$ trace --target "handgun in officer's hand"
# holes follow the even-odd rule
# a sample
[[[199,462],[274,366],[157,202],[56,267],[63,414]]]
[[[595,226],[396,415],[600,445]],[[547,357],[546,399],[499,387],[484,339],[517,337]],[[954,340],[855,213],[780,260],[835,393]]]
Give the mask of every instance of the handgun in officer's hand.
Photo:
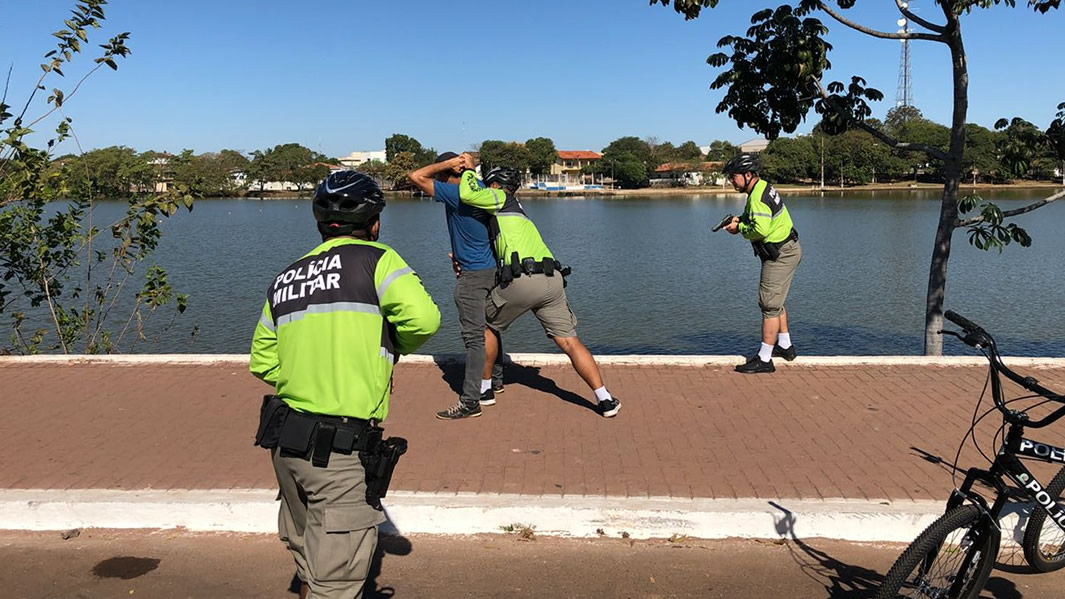
[[[728,214],[718,223],[711,228],[711,232],[716,232],[727,226],[731,224],[734,218],[735,218],[733,214]]]

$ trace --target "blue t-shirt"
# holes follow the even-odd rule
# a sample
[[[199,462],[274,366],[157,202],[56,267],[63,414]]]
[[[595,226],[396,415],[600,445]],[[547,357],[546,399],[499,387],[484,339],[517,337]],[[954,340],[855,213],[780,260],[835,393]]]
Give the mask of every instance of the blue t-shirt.
[[[496,262],[492,252],[488,229],[488,214],[484,211],[461,203],[457,184],[434,181],[434,200],[445,203],[446,217],[453,255],[463,270],[478,270],[496,268]]]

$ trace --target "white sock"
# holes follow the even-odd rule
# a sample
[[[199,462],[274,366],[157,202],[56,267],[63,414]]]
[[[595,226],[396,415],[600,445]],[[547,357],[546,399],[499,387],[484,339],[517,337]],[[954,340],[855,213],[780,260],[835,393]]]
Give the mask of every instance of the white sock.
[[[769,345],[763,342],[758,353],[760,360],[764,362],[771,362],[772,352],[774,347],[773,345]]]
[[[782,349],[788,349],[792,345],[790,337],[790,333],[779,333],[777,345]]]
[[[602,402],[608,400],[612,398],[611,394],[607,390],[605,386],[603,386],[594,390],[598,402]]]
[[[481,394],[491,389],[492,385],[492,379],[482,379],[481,386]]]

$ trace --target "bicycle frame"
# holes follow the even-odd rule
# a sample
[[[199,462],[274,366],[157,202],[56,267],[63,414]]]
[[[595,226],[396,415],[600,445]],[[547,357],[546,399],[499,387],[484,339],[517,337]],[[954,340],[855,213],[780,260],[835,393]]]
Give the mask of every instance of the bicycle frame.
[[[1065,502],[1058,502],[1046,492],[1043,484],[1039,482],[1023,463],[1020,458],[1036,459],[1044,462],[1065,464],[1065,449],[1022,437],[1025,426],[1013,423],[990,469],[969,468],[962,486],[954,491],[947,503],[948,511],[968,500],[980,506],[996,525],[1003,509],[1012,493],[1002,479],[1007,477],[1016,483],[1023,494],[1036,505],[1047,512],[1049,518],[1065,533]],[[972,486],[978,480],[996,489],[997,493],[994,504],[989,506],[983,496],[972,491]]]

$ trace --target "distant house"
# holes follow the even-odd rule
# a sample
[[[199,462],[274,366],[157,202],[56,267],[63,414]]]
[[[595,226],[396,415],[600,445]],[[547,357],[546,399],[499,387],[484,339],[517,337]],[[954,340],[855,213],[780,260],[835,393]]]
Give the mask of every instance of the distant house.
[[[169,186],[172,182],[172,178],[169,171],[169,161],[174,155],[164,151],[147,163],[156,171],[156,181],[154,185],[154,193],[167,193],[169,190]],[[139,192],[144,190],[135,190]]]
[[[765,150],[769,146],[769,141],[763,138],[753,138],[742,143],[738,147],[739,151],[745,153],[758,153]]]
[[[588,151],[571,151],[559,150],[556,162],[550,166],[550,176],[562,185],[592,183],[595,176],[589,174],[585,175],[582,171],[585,167],[592,165],[602,159],[602,155],[598,152]]]
[[[703,162],[699,163],[669,163],[663,164],[656,168],[649,180],[650,186],[667,186],[676,187],[714,185],[722,185],[726,182],[721,172],[723,162]]]
[[[240,184],[246,184],[249,190],[256,191],[302,191],[305,184],[291,181],[268,181],[260,183],[258,180],[248,180],[246,174],[242,172],[238,174],[234,173],[234,181]],[[342,171],[348,169],[343,164],[333,163],[317,162],[308,166],[312,167],[326,167],[330,174],[336,172]]]
[[[386,150],[377,150],[375,151],[353,151],[347,156],[337,160],[344,168],[353,169],[366,162],[374,160],[382,162],[387,162]]]

